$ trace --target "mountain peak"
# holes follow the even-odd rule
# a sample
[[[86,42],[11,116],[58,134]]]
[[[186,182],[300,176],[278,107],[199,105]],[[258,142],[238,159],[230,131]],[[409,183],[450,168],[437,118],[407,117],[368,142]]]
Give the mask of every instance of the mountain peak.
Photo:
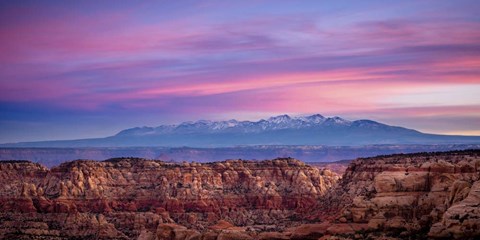
[[[313,124],[316,124],[324,122],[326,118],[320,114],[315,114],[313,115],[302,117],[297,118],[306,122],[309,122]]]
[[[323,115],[319,114],[316,114],[308,116],[305,118],[319,118],[324,119],[325,117]]]
[[[333,122],[341,124],[348,124],[352,122],[350,121],[337,116],[333,116],[335,117],[329,118],[332,119]]]
[[[289,121],[293,119],[288,115],[286,114],[277,116],[273,117],[270,117],[267,121],[275,123],[284,123]]]
[[[212,121],[208,120],[199,120],[194,123],[195,124],[209,125],[213,123]]]

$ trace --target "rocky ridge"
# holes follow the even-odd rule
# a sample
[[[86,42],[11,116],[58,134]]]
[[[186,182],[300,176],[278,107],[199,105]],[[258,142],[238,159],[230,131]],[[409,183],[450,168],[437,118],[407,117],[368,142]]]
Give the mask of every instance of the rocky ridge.
[[[311,167],[295,159],[279,159],[259,162],[235,160],[204,164],[194,163],[177,164],[137,159],[114,159],[102,162],[88,161],[77,161],[65,163],[50,170],[38,164],[22,161],[0,163],[0,176],[3,183],[0,190],[0,238],[31,239],[173,239],[353,239],[477,239],[480,235],[480,149],[438,153],[425,153],[382,156],[353,160],[340,180],[332,171]]]
[[[474,239],[480,237],[480,150],[467,151],[380,156],[372,158],[358,159],[351,163],[344,174],[342,181],[326,195],[324,200],[326,204],[320,206],[319,216],[326,216],[333,223],[347,223],[351,225],[365,225],[364,233],[370,238],[386,237],[384,236],[407,238]]]
[[[25,161],[14,161],[0,162],[0,179],[3,183],[0,187],[0,238],[37,238],[60,239],[77,237],[109,239],[154,238],[164,239],[164,234],[192,236],[207,232],[208,234],[247,235],[246,231],[254,232],[260,230],[279,231],[287,226],[301,223],[306,214],[338,179],[337,175],[327,170],[320,170],[293,159],[280,159],[264,161],[251,161],[233,160],[211,163],[186,163],[179,164],[139,159],[110,159],[102,162],[82,160],[64,163],[50,170],[38,164]]]

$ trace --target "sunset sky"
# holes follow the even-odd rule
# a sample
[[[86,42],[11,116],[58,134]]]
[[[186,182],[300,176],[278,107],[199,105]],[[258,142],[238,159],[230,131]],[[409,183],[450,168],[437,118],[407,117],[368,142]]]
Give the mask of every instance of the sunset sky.
[[[480,1],[256,1],[129,1],[55,1],[0,1],[0,142],[86,138],[112,135],[123,129],[138,126],[157,126],[162,124],[203,119],[222,120],[227,119],[254,120],[284,113],[295,115],[318,113],[328,116],[340,116],[347,119],[369,119],[431,133],[480,135]]]

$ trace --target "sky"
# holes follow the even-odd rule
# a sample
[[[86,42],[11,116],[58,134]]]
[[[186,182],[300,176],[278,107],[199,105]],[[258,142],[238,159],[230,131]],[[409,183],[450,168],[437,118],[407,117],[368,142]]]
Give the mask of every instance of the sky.
[[[0,1],[0,142],[9,142],[100,137],[112,135],[123,129],[138,126],[152,126],[204,119],[217,120],[255,120],[281,114],[301,115],[317,113],[327,116],[340,116],[350,120],[369,119],[431,133],[473,135],[480,135],[480,13],[480,1],[385,1],[173,1],[26,1]]]

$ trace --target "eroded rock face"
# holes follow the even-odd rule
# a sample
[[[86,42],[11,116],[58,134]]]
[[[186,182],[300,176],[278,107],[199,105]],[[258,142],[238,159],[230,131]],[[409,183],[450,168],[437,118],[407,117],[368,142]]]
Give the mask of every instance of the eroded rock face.
[[[49,170],[37,164],[26,162],[9,162],[0,164],[2,183],[0,187],[0,238],[15,239],[65,239],[72,238],[173,240],[186,239],[210,240],[230,239],[479,239],[480,232],[480,150],[440,153],[381,156],[353,161],[337,184],[338,176],[327,170],[320,170],[293,159],[280,159],[260,162],[236,160],[205,164],[191,163],[176,164],[135,159],[118,159],[101,162],[89,161],[73,161]]]
[[[472,238],[480,236],[480,181],[475,181],[473,186],[469,187],[470,184],[466,184],[463,182],[455,186],[461,185],[461,190],[453,188],[451,193],[453,194],[451,205],[443,215],[440,222],[434,224],[429,233],[429,237],[452,238],[460,239],[470,237]],[[464,196],[468,193],[468,196]]]
[[[179,239],[200,235],[199,231],[205,232],[209,227],[221,220],[228,222],[235,226],[264,226],[275,225],[274,230],[290,224],[296,219],[301,220],[304,213],[309,212],[338,178],[335,174],[312,167],[294,159],[281,159],[265,161],[250,161],[232,160],[206,164],[192,163],[177,164],[137,159],[115,159],[102,162],[92,161],[80,161],[68,162],[50,170],[40,165],[29,162],[1,162],[0,211],[1,223],[0,238],[26,236],[49,236],[49,238],[90,237],[110,238]],[[209,229],[216,239],[235,239],[235,236],[249,236],[244,229]]]
[[[388,235],[404,237],[409,236],[439,238],[474,238],[480,236],[480,151],[449,152],[448,153],[395,155],[356,160],[351,163],[338,187],[330,192],[324,199],[332,205],[324,205],[323,209],[330,210],[335,217],[330,216],[330,220],[337,222],[344,222],[360,224],[368,224],[368,231],[374,233],[384,232]]]

